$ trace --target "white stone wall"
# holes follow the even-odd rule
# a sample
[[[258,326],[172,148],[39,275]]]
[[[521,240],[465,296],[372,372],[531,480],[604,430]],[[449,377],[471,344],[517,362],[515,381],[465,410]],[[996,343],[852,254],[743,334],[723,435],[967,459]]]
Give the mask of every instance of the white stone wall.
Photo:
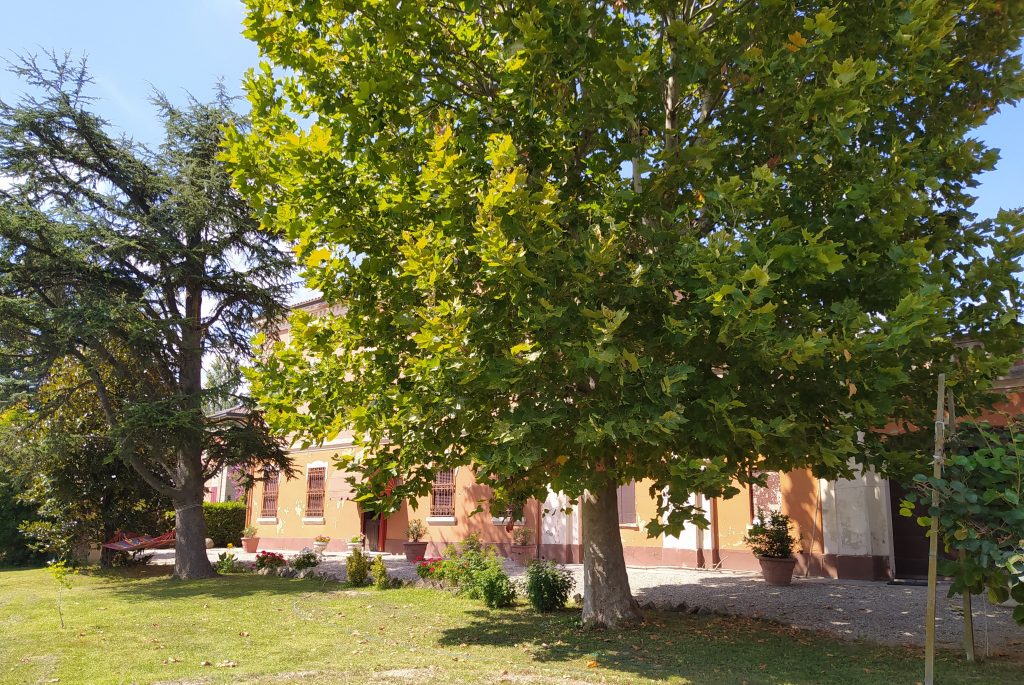
[[[855,478],[832,481],[821,481],[821,485],[824,550],[826,554],[890,556],[890,527],[888,509],[888,496],[886,484],[871,468],[865,471],[858,468]]]

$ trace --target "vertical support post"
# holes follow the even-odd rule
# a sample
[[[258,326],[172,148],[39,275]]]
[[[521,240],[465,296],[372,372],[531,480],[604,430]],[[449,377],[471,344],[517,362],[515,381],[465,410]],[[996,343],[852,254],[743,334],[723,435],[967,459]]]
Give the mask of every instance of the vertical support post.
[[[976,662],[973,624],[972,597],[970,592],[965,592],[962,597],[963,603],[963,618],[964,622],[963,643],[966,659],[970,663]],[[947,407],[948,433],[950,437],[955,436],[957,429],[957,423],[954,396],[950,392],[947,396]],[[965,559],[965,553],[962,549],[959,554],[961,560]]]
[[[938,518],[933,516],[931,522],[929,536],[928,578],[927,595],[925,655],[925,685],[934,685],[935,655],[935,629],[938,543]],[[945,374],[939,374],[935,421],[935,434],[933,460],[933,476],[937,478],[941,477],[945,436],[944,406],[945,402]],[[939,504],[937,491],[933,489],[931,501],[933,508]]]

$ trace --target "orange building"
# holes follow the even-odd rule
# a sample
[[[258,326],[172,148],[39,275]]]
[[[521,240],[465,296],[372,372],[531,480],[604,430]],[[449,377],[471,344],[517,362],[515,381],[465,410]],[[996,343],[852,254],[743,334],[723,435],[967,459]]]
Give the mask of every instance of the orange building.
[[[730,499],[691,498],[693,504],[703,510],[711,526],[703,530],[688,524],[679,536],[648,537],[644,527],[657,513],[657,500],[650,493],[650,483],[639,482],[619,488],[619,522],[626,563],[633,565],[756,570],[759,565],[742,540],[757,511],[780,511],[791,517],[798,542],[798,574],[850,579],[887,580],[896,577],[920,577],[926,570],[927,541],[916,521],[897,515],[902,494],[898,487],[868,470],[849,480],[816,479],[808,469],[785,473],[766,473],[766,486],[740,487],[740,494]],[[299,477],[290,480],[280,477],[266,484],[259,482],[249,494],[248,522],[257,527],[261,548],[279,550],[311,546],[314,538],[323,534],[332,538],[328,550],[342,550],[351,537],[364,534],[368,550],[401,553],[409,518],[420,518],[427,524],[428,556],[434,556],[472,532],[504,553],[512,542],[504,518],[486,509],[491,489],[478,483],[469,467],[439,474],[431,494],[381,520],[361,510],[334,458],[356,450],[347,434],[323,446],[291,452]],[[544,502],[530,501],[517,525],[531,528],[537,556],[567,563],[581,561],[581,523],[578,509],[570,509],[565,497],[551,491]],[[1001,386],[1008,394],[1009,409],[1019,414],[1021,398],[1017,391],[1024,380],[1024,365],[1018,365]],[[327,308],[320,300],[301,305],[314,312]],[[472,514],[482,502],[484,510]]]

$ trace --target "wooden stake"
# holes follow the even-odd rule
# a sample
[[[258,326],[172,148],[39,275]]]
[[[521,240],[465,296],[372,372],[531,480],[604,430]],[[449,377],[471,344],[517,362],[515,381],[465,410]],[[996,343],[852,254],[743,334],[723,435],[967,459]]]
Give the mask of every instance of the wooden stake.
[[[934,685],[936,593],[937,587],[938,525],[938,518],[932,515],[929,538],[928,577],[926,623],[925,660],[925,685]],[[944,408],[945,402],[945,374],[939,374],[935,422],[935,435],[933,459],[933,476],[937,478],[941,477],[942,471],[945,436]],[[936,508],[939,504],[937,490],[932,490],[932,507]]]
[[[964,622],[963,645],[967,661],[971,663],[976,662],[973,624],[972,597],[970,592],[965,592],[962,597],[963,617]],[[957,423],[954,396],[950,392],[947,396],[947,411],[948,433],[951,438],[957,431]],[[965,559],[965,553],[962,549],[959,554],[961,560]]]

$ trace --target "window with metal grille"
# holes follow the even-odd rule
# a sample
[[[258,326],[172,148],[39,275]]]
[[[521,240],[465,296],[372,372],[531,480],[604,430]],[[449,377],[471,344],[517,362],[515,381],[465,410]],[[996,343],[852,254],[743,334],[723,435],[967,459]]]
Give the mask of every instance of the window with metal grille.
[[[635,482],[631,482],[627,484],[619,486],[617,490],[618,518],[620,525],[635,525],[637,521],[635,495]]]
[[[430,512],[430,517],[455,517],[455,470],[445,470],[435,474],[431,495]]]
[[[326,467],[313,467],[308,469],[307,476],[307,495],[305,516],[313,518],[324,517],[325,492],[326,488]]]
[[[279,479],[279,473],[277,469],[265,469],[263,477],[263,491],[260,518],[276,518],[278,503]]]

